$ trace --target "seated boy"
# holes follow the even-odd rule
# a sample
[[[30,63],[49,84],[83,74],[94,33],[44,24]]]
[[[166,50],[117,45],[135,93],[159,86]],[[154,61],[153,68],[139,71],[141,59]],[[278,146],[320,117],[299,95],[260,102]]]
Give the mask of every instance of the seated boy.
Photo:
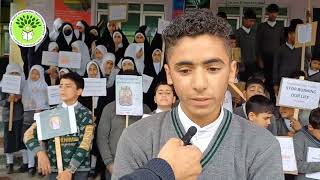
[[[298,177],[295,179],[312,179],[306,177],[306,174],[320,172],[320,162],[308,162],[307,160],[308,152],[309,148],[317,148],[317,150],[320,146],[320,108],[315,108],[317,109],[312,110],[309,117],[309,125],[302,127],[302,129],[294,135],[293,139],[294,143],[294,147],[297,164],[298,170]]]
[[[260,95],[254,95],[256,96],[252,96],[246,103],[246,114],[248,118],[248,120],[260,127],[264,128],[268,128],[268,127],[271,123],[271,119],[273,115],[273,108],[274,108],[272,103],[269,99],[264,96]]]
[[[297,120],[295,120],[293,116],[294,114],[294,109],[292,108],[284,107],[280,106],[279,110],[281,118],[280,116],[280,118],[276,120],[277,126],[277,135],[280,136],[293,136],[295,132],[298,132],[301,128],[301,123]]]
[[[94,128],[91,113],[90,111],[78,102],[78,98],[82,93],[84,86],[84,82],[81,76],[76,73],[69,73],[61,76],[60,87],[60,94],[63,102],[61,106],[65,108],[68,107],[74,107],[75,114],[77,122],[77,126],[78,132],[60,137],[61,141],[61,148],[64,171],[58,175],[57,170],[57,164],[54,139],[48,139],[48,149],[46,150],[40,146],[37,135],[36,124],[35,122],[26,132],[24,136],[24,142],[28,148],[35,153],[38,159],[38,170],[44,175],[50,175],[49,180],[60,179],[69,179],[67,180],[75,179],[79,180],[83,179],[87,179],[87,175],[90,168],[90,150],[92,142]]]
[[[308,80],[314,81],[316,82],[320,82],[320,57],[314,57],[311,59],[310,66],[309,64],[307,75],[308,73]]]
[[[153,114],[171,110],[172,107],[176,100],[176,98],[173,86],[170,85],[164,82],[160,82],[155,89],[155,93],[154,100],[157,105],[157,109],[150,114]]]

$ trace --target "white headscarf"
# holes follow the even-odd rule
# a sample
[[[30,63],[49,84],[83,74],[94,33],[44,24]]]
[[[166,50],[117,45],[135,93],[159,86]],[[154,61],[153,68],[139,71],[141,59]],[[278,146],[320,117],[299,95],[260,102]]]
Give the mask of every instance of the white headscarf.
[[[76,26],[82,27],[84,30],[84,32],[82,34],[82,39],[81,39],[84,43],[85,39],[85,28],[84,24],[80,21],[79,20],[76,24]],[[76,34],[77,38],[79,38],[80,33],[78,29],[77,31],[78,32],[77,36]]]
[[[54,50],[52,49],[59,48],[58,44],[55,42],[50,42],[48,47],[48,51],[51,52]]]
[[[63,27],[62,32],[64,37],[68,45],[70,45],[71,40],[72,42],[73,32],[74,34],[73,30],[72,33],[68,36],[67,37],[64,33],[64,30],[69,27],[72,31],[72,27],[68,24],[67,24]]]
[[[64,68],[60,69],[62,70],[59,70],[58,74],[59,72],[59,79],[61,76],[61,72],[64,72],[66,74],[70,72],[68,69]]]
[[[88,48],[85,43],[79,40],[76,41],[71,44],[71,46],[77,48],[81,54],[81,64],[80,69],[74,69],[73,71],[78,73],[79,75],[83,76],[85,72],[86,68],[86,64],[91,61],[91,60]]]
[[[24,108],[25,111],[32,110],[39,110],[48,109],[49,107],[47,91],[48,84],[45,82],[44,73],[44,69],[39,65],[34,65],[30,70],[29,76],[25,85],[22,92],[22,101]],[[33,70],[37,70],[40,74],[40,78],[36,81],[31,80],[31,74]]]
[[[21,76],[21,81],[20,92],[22,92],[23,87],[25,83],[25,75],[23,71],[23,70],[19,64],[13,63],[11,63],[7,65],[5,74],[8,75],[10,75],[12,73],[19,73],[20,78]]]
[[[161,62],[156,63],[154,62],[153,61],[154,68],[156,72],[156,74],[159,74],[161,67]],[[161,54],[161,50],[159,49],[155,49],[152,54],[152,58],[155,52],[156,53],[158,50]]]
[[[94,61],[96,61],[99,65],[100,67],[102,62],[102,61],[106,56],[108,52],[106,47],[103,45],[100,45],[96,46],[96,47],[94,51],[94,53],[98,50],[102,53],[103,57],[100,59],[95,58]]]
[[[100,75],[100,67],[98,63],[94,61],[90,61],[86,66],[86,71],[88,75],[88,78],[101,78]],[[89,68],[91,64],[92,66],[92,64],[96,66],[97,68],[97,73],[96,77],[89,77]]]
[[[63,21],[61,18],[56,18],[54,21],[52,30],[49,35],[51,41],[56,41],[56,40],[59,35],[59,29],[64,22]]]
[[[145,67],[144,62],[144,43],[133,43],[129,45],[126,50],[124,56],[126,56],[133,57],[135,62],[136,67],[139,74],[142,75]],[[141,49],[143,50],[143,53],[141,57],[139,58],[136,57],[136,53]]]
[[[108,61],[112,61],[113,62],[113,66],[110,74],[107,79],[107,88],[109,88],[113,86],[115,81],[116,75],[119,73],[120,69],[115,68],[115,61],[116,59],[114,54],[112,53],[107,53],[106,58],[103,59],[101,64],[100,67],[101,70],[103,74],[104,77],[105,75],[105,71],[104,67],[105,65]]]
[[[115,36],[118,35],[121,37],[121,42],[118,46],[118,48],[122,48],[123,46],[122,40],[123,38],[121,33],[117,31],[113,33],[113,41],[115,41]]]

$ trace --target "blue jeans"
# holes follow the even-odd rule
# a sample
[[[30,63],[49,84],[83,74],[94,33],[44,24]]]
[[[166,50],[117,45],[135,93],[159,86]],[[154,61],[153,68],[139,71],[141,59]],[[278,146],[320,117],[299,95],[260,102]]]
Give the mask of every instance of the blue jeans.
[[[74,173],[72,177],[72,180],[87,180],[88,178],[88,172],[86,171],[78,171]],[[49,176],[49,180],[56,180],[56,178],[58,174],[59,173],[53,172],[55,173],[51,173]]]

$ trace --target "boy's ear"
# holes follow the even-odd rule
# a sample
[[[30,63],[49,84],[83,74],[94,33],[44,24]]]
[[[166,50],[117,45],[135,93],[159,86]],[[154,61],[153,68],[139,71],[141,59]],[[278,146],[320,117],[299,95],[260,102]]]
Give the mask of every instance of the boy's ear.
[[[173,85],[173,83],[170,71],[168,64],[165,64],[164,66],[167,78],[167,84],[172,85]]]
[[[313,130],[315,129],[309,124],[308,126],[308,130],[312,131]]]
[[[235,81],[237,68],[237,62],[236,61],[232,61],[230,64],[229,81],[228,79],[229,83],[233,83]]]
[[[252,122],[254,121],[256,116],[255,113],[251,112],[249,112],[248,116],[248,120]]]
[[[78,90],[77,88],[77,95],[80,96],[82,95],[83,89],[79,88]]]

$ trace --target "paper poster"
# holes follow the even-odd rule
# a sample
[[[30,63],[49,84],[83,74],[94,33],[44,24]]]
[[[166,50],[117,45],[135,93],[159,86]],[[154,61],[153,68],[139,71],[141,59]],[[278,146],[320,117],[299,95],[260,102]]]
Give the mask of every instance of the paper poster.
[[[109,7],[108,11],[109,9],[109,21],[117,21],[126,22],[128,18],[128,5],[126,4],[112,4],[107,7]]]
[[[142,116],[143,114],[143,93],[142,80],[142,76],[122,75],[117,75],[116,78],[116,114],[119,115],[123,115]]]
[[[62,136],[75,133],[77,132],[77,126],[74,109],[73,107],[63,108],[64,107],[59,107],[51,110],[47,110],[40,113],[36,113],[34,114],[34,118],[36,121],[37,127],[37,131],[38,139],[41,140],[45,140],[60,136]]]
[[[48,95],[49,105],[56,105],[62,103],[60,95],[60,89],[59,85],[55,85],[57,86],[48,86],[47,89]]]
[[[83,96],[106,96],[106,78],[84,78],[84,89],[82,95]]]
[[[43,51],[42,54],[42,65],[53,66],[58,66],[59,53],[46,51]]]
[[[167,21],[162,19],[158,19],[158,25],[157,32],[160,34],[162,34],[165,28],[170,25],[170,21]]]
[[[81,54],[76,52],[59,51],[59,59],[58,66],[60,67],[71,68],[80,69],[81,65]]]
[[[146,93],[147,93],[149,89],[151,84],[152,84],[154,78],[150,76],[144,74],[142,75],[143,83],[143,92]]]
[[[12,94],[20,94],[21,92],[20,93],[21,80],[21,76],[9,75],[5,74],[4,73],[3,78],[1,82],[2,88],[2,92]]]
[[[276,137],[279,142],[281,150],[282,162],[283,166],[283,170],[285,173],[286,174],[298,174],[298,172],[296,160],[295,155],[293,142],[293,138],[284,136],[282,137],[278,136]]]
[[[307,162],[320,162],[320,148],[318,148],[308,147],[307,160]],[[320,179],[320,172],[315,172],[317,173],[306,174],[307,179],[308,178],[315,179]]]
[[[317,29],[318,22],[312,22],[312,23],[304,24],[298,24],[296,28],[295,35],[295,48],[298,48],[303,46],[303,43],[306,43],[306,46],[314,46],[316,41]]]
[[[280,85],[279,94],[277,101],[277,106],[281,106],[294,108],[303,109],[307,109],[311,110],[318,107],[319,103],[320,95],[320,83],[313,82],[304,80],[285,78],[282,78]]]

